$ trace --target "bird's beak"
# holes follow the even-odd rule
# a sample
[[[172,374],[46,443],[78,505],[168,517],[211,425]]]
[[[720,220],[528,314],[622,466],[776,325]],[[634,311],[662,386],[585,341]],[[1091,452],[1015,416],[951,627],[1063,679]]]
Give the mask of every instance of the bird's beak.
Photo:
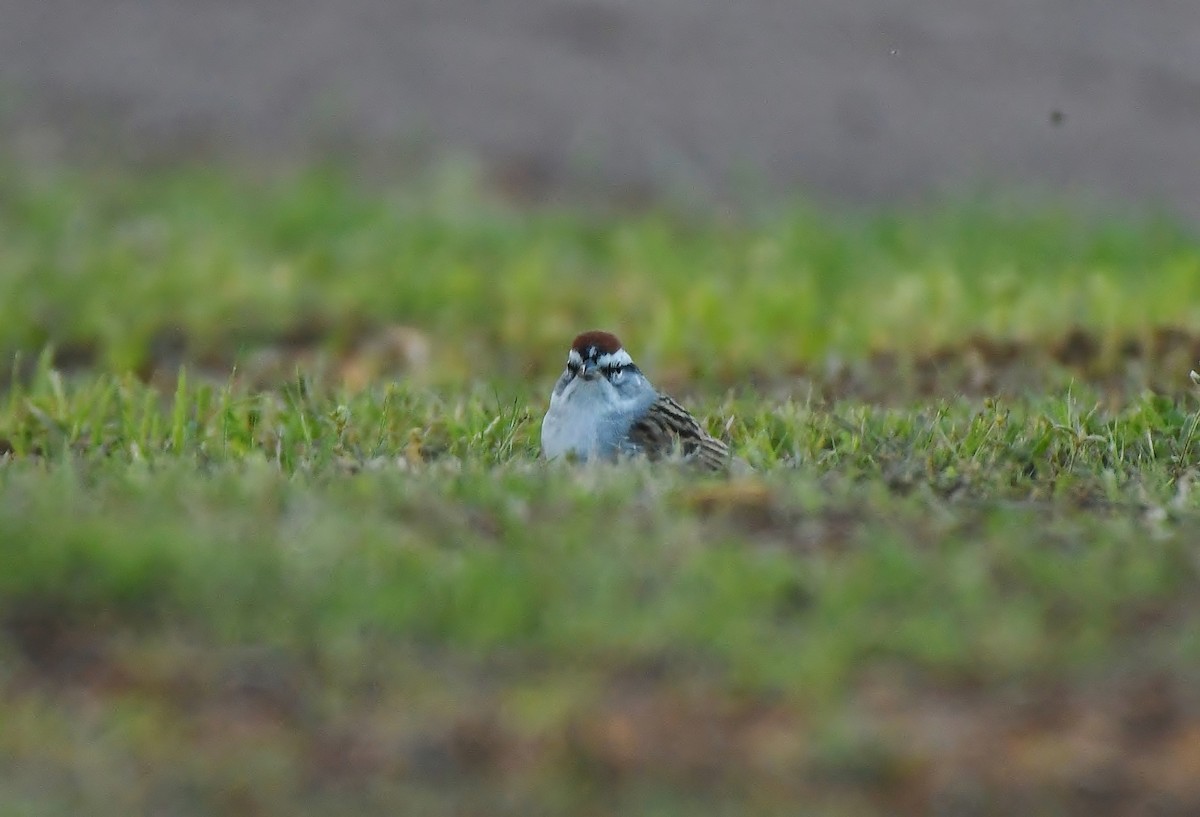
[[[596,379],[599,375],[599,370],[594,360],[584,360],[580,368],[579,376],[588,381]]]

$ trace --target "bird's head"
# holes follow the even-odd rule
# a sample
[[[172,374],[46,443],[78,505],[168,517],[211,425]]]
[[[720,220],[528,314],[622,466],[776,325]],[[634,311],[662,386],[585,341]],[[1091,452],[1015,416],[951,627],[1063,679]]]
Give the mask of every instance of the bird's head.
[[[572,395],[589,395],[589,399],[606,397],[615,402],[620,402],[650,387],[617,336],[605,331],[593,330],[577,335],[568,352],[566,368],[555,387],[555,394],[566,398]]]

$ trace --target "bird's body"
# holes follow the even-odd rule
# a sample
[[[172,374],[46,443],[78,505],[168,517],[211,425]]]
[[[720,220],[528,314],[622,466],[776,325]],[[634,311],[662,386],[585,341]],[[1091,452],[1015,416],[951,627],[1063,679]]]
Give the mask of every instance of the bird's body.
[[[646,412],[659,396],[649,384],[623,395],[610,388],[579,382],[552,394],[550,407],[543,421],[542,432],[543,451],[549,459],[568,454],[587,460],[594,457],[611,458],[621,453],[636,453],[629,438],[629,432],[635,420]]]
[[[542,449],[546,458],[574,457],[580,460],[613,459],[622,455],[644,455],[655,460],[673,452],[707,469],[718,470],[728,467],[730,458],[728,447],[722,442],[710,436],[690,414],[671,397],[659,393],[636,366],[617,338],[606,331],[584,332],[576,338],[568,355],[567,367],[554,387],[542,427]]]

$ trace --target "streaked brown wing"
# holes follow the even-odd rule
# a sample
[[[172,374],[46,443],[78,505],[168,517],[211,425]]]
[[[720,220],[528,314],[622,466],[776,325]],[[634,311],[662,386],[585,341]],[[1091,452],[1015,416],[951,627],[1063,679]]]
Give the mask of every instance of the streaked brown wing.
[[[642,417],[634,422],[629,433],[630,440],[651,459],[658,459],[676,450],[680,451],[684,457],[710,470],[725,470],[730,464],[730,451],[725,443],[708,435],[692,415],[670,396],[661,395]]]

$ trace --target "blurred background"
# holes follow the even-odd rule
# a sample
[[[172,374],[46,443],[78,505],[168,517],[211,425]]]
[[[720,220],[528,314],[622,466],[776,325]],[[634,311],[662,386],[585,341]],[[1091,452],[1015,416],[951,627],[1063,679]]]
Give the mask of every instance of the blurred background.
[[[1200,0],[105,0],[0,0],[0,582],[0,813],[35,815],[395,815],[662,815],[878,815],[1200,815],[1200,416],[1190,372],[1200,354]],[[676,469],[552,470],[539,463],[541,416],[573,335],[598,326],[618,332],[641,368],[758,470],[752,479],[708,482]]]
[[[1200,212],[1200,14],[1191,0],[1015,0],[1001,4],[977,0],[817,0],[800,4],[783,0],[511,0],[497,4],[437,0],[158,0],[83,4],[70,0],[5,0],[0,28],[0,136],[8,154],[23,164],[82,160],[153,165],[199,159],[270,167],[335,158],[375,172],[407,172],[446,158],[479,160],[484,176],[501,191],[522,199],[661,200],[745,205],[800,193],[834,205],[886,204],[994,190],[1085,200],[1105,208],[1151,208],[1195,218]]]

